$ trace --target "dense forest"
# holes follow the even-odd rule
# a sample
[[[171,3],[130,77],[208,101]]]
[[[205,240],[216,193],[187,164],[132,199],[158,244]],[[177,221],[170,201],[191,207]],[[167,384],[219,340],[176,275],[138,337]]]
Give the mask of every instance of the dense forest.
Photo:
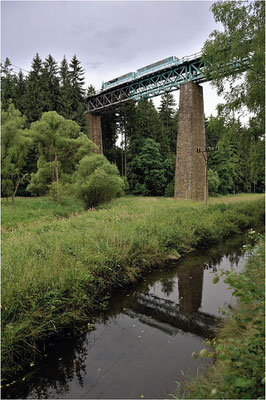
[[[264,30],[264,2],[257,1],[248,4],[241,2],[216,2],[212,8],[215,19],[223,24],[226,29],[222,32],[214,31],[206,42],[203,49],[203,58],[209,60],[212,67],[205,72],[212,75],[212,82],[225,97],[226,103],[218,107],[218,116],[206,118],[206,146],[219,149],[209,154],[209,193],[213,195],[243,192],[263,192],[265,187],[264,172],[264,155],[265,151],[264,132],[265,117],[264,94],[265,81],[264,74],[265,59],[264,54],[265,35]],[[12,61],[7,58],[1,65],[2,105],[2,197],[15,193],[21,196],[31,195],[29,190],[36,179],[46,150],[41,150],[37,140],[31,142],[27,134],[18,134],[23,131],[27,132],[45,113],[53,111],[66,120],[75,121],[74,136],[69,135],[68,140],[79,140],[83,147],[91,148],[84,137],[89,138],[87,119],[85,115],[87,96],[95,90],[91,85],[85,90],[84,83],[84,69],[75,54],[69,62],[65,58],[59,63],[49,54],[43,61],[37,53],[32,60],[31,70],[26,74],[14,72]],[[178,123],[178,108],[171,93],[165,93],[161,98],[160,105],[157,110],[152,101],[145,99],[138,102],[131,101],[119,107],[105,110],[101,114],[104,154],[109,161],[115,164],[124,178],[127,192],[138,195],[161,196],[173,196],[177,131]],[[251,65],[246,72],[231,73],[225,66],[237,58],[240,62],[248,57]],[[63,184],[69,182],[69,177],[59,162],[57,174],[61,174]],[[244,126],[241,122],[241,115],[246,114],[250,116],[248,124]],[[43,194],[43,191],[34,190],[31,194]]]

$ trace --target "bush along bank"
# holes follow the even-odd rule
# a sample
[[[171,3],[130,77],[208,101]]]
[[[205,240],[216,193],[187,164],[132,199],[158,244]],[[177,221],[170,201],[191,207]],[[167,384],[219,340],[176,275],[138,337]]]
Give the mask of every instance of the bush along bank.
[[[105,209],[84,213],[69,218],[19,229],[7,235],[3,242],[2,272],[2,377],[8,380],[25,365],[29,365],[41,351],[40,343],[53,335],[62,333],[65,328],[75,329],[79,322],[90,322],[97,311],[104,303],[114,288],[131,283],[158,265],[162,265],[169,254],[181,255],[201,246],[207,246],[264,221],[264,199],[230,204],[216,204],[205,207],[201,205],[183,205],[171,199],[148,199],[122,198],[115,201]]]
[[[265,398],[265,306],[265,243],[263,238],[258,243],[246,264],[245,271],[238,274],[234,271],[223,273],[225,282],[229,284],[234,294],[239,300],[237,307],[230,311],[216,337],[212,342],[206,340],[206,344],[211,345],[213,349],[212,354],[205,349],[193,356],[215,356],[215,365],[209,368],[204,375],[192,381],[186,386],[184,398],[192,399],[220,399],[224,398],[237,399],[250,399]],[[221,277],[215,276],[216,282]]]

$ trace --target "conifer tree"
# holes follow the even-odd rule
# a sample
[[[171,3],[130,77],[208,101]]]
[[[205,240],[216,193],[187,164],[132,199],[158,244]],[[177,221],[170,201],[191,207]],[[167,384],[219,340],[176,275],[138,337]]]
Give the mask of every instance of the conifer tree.
[[[44,62],[43,67],[43,81],[44,99],[43,110],[47,112],[48,111],[57,111],[59,103],[59,87],[58,66],[52,55],[48,55]]]
[[[73,120],[79,124],[81,131],[82,132],[88,136],[88,119],[86,118],[84,108],[85,108],[83,104],[80,102],[78,105],[77,110],[74,114],[74,116]]]
[[[5,111],[9,107],[10,101],[14,100],[16,96],[15,94],[16,80],[15,74],[13,72],[11,65],[11,61],[7,57],[3,65],[1,62],[1,96],[2,106]]]
[[[44,101],[45,93],[44,95],[43,74],[43,64],[38,52],[34,58],[33,58],[31,70],[26,80],[26,86],[25,93],[23,101],[25,109],[25,114],[29,121],[29,122],[33,122],[39,119],[43,113],[44,107]]]
[[[22,71],[20,70],[17,77],[16,82],[15,92],[14,103],[15,107],[23,114],[25,113],[24,101],[23,100],[25,93],[26,85],[25,78]]]
[[[83,87],[85,78],[84,77],[84,71],[80,64],[81,64],[79,60],[77,58],[75,54],[70,61],[69,68],[70,81],[72,89],[72,107],[73,111],[77,111],[78,106],[79,102],[84,103],[84,99],[85,91]]]
[[[138,103],[136,107],[135,120],[135,130],[133,134],[130,139],[129,148],[130,158],[133,159],[139,152],[142,146],[145,139],[149,138],[154,140],[157,142],[158,137],[160,136],[159,127],[159,122],[158,113],[152,101],[145,99]]]
[[[176,104],[172,93],[164,93],[161,98],[161,103],[159,109],[159,116],[161,124],[162,129],[161,136],[158,141],[161,145],[161,152],[163,155],[167,155],[171,153],[175,153],[176,151],[177,126],[176,112],[175,108]]]
[[[85,78],[84,77],[84,71],[81,66],[81,62],[77,58],[75,54],[70,61],[69,68],[69,73],[71,88],[71,98],[72,102],[71,106],[72,110],[72,119],[78,123],[83,133],[88,134],[88,130],[87,119],[85,115],[86,108],[85,95],[85,91],[83,87]]]
[[[59,77],[60,77],[59,101],[58,108],[58,113],[64,117],[65,118],[70,119],[72,115],[72,92],[71,85],[69,68],[68,63],[65,56],[64,57],[60,65]]]
[[[87,92],[87,96],[90,96],[96,93],[95,87],[94,86],[90,84],[88,87]]]

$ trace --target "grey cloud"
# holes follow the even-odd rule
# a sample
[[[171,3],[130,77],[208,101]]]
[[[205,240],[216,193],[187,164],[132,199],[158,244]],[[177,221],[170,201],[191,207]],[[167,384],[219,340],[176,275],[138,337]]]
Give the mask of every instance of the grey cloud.
[[[90,69],[97,69],[104,64],[102,63],[104,62],[99,61],[95,61],[97,62],[85,62],[85,66],[89,67],[87,68]]]
[[[134,71],[143,66],[171,55],[182,57],[200,50],[209,33],[217,27],[209,10],[211,3],[206,1],[142,2],[129,1],[119,2],[78,1],[66,2],[59,1],[11,2],[2,1],[2,58],[9,57],[13,63],[27,70],[30,66],[31,61],[37,51],[43,59],[50,53],[58,61],[62,61],[64,54],[69,60],[75,53],[86,71],[88,82],[100,87],[101,81],[121,75],[130,71]]]
[[[117,55],[120,56],[123,51],[123,49],[126,45],[127,44],[130,37],[134,34],[135,30],[134,28],[130,28],[125,26],[118,26],[112,28],[95,32],[94,37],[96,41],[97,39],[98,45],[98,46],[102,46],[102,47],[110,52],[110,50],[115,50],[117,51]]]

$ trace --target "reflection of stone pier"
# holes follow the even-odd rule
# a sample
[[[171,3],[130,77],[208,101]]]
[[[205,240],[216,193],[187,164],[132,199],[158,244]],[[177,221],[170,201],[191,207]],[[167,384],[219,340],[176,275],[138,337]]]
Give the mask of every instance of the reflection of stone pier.
[[[181,268],[178,273],[178,282],[179,300],[180,308],[183,312],[190,313],[195,312],[201,307],[203,280],[204,266],[193,266],[193,268]]]

